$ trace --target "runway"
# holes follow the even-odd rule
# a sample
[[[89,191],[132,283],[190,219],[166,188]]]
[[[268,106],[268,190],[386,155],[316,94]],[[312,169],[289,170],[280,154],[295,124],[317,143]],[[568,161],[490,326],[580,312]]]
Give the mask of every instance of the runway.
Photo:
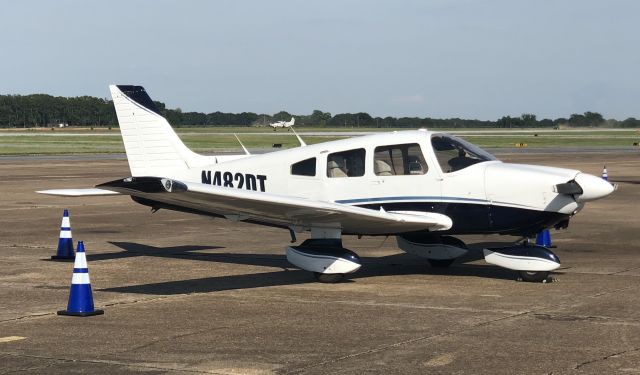
[[[503,160],[505,155],[509,157],[527,154],[556,155],[575,154],[586,155],[611,154],[609,155],[627,154],[636,155],[640,160],[640,149],[637,147],[630,146],[628,147],[535,147],[519,148],[515,147],[485,148],[484,149]],[[35,161],[86,161],[117,160],[126,161],[126,154],[122,153],[97,154],[89,153],[87,154],[51,155],[0,155],[0,163],[24,162]],[[260,154],[277,151],[280,149],[268,148],[253,148],[249,150],[252,154]],[[222,150],[218,149],[213,153],[202,153],[204,154],[227,155],[238,154],[238,149],[228,150]]]
[[[612,197],[591,203],[573,219],[568,230],[551,232],[563,267],[553,275],[559,281],[549,284],[515,282],[513,273],[469,257],[447,269],[431,269],[426,261],[399,252],[393,238],[345,238],[345,246],[363,256],[364,266],[350,281],[338,284],[315,284],[311,275],[288,264],[283,254],[290,237],[287,231],[161,210],[153,214],[127,197],[64,198],[34,194],[36,190],[90,186],[130,175],[123,156],[93,157],[0,158],[0,171],[3,181],[0,203],[0,374],[18,372],[57,374],[80,373],[218,374],[445,373],[503,374],[526,373],[640,373],[640,253],[638,207],[640,192],[638,152],[513,153],[502,153],[502,160],[574,168],[597,175],[606,164],[610,179],[621,183]],[[55,312],[66,307],[73,264],[48,261],[55,252],[63,208],[69,208],[74,240],[84,240],[96,306],[105,310],[104,316],[77,318],[56,316]],[[512,237],[468,236],[463,238],[478,251],[488,242],[512,241]]]

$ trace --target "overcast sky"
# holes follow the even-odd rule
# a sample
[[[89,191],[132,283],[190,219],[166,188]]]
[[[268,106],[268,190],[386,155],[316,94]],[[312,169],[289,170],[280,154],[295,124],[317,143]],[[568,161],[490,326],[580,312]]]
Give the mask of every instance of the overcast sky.
[[[494,120],[504,115],[537,114],[539,118],[567,117],[572,113],[598,111],[608,118],[640,117],[640,0],[437,0],[411,1],[171,1],[147,0],[69,1],[1,1],[0,6],[0,94],[45,93],[64,96],[90,95],[108,98],[108,83],[144,85],[152,98],[185,111],[212,111],[274,113],[282,110],[305,115],[316,109],[337,113],[364,111],[376,116],[462,117]]]

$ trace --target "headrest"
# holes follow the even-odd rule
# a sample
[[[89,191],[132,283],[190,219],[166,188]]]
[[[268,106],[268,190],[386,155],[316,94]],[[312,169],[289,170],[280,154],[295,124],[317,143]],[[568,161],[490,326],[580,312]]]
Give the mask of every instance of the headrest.
[[[391,172],[392,169],[391,168],[389,164],[384,161],[380,160],[375,160],[375,162],[374,169],[375,173]]]
[[[340,168],[340,167],[336,161],[332,160],[330,161],[328,161],[327,167],[330,169],[336,168]]]

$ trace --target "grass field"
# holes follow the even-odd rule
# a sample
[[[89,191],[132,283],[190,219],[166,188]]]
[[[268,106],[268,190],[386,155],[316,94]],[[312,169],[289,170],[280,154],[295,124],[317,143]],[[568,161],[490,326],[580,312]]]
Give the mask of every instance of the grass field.
[[[111,130],[105,130],[75,129],[37,130],[0,130],[0,155],[59,154],[90,153],[123,153],[124,149],[119,130],[115,128]],[[451,132],[461,135],[469,141],[482,147],[493,148],[514,147],[516,143],[526,143],[528,147],[628,147],[640,141],[640,133],[636,130],[603,129],[561,130],[554,131],[538,130],[513,131],[501,129],[458,129]],[[233,134],[237,134],[248,149],[267,149],[277,142],[284,148],[296,147],[298,142],[293,133],[280,130],[275,132],[268,128],[249,128],[222,127],[218,128],[180,128],[176,129],[185,143],[196,152],[211,153],[218,151],[242,151]],[[306,143],[311,144],[348,137],[339,133],[343,132],[390,131],[395,129],[342,128],[338,129],[296,128],[297,132],[303,137]],[[323,130],[332,133],[329,135],[318,134]],[[315,134],[305,134],[311,131]]]

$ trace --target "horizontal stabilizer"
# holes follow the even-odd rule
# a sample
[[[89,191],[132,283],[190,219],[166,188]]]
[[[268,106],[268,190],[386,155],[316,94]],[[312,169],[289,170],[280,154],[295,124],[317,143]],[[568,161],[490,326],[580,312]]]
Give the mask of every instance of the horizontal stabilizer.
[[[73,197],[86,196],[100,196],[119,195],[120,193],[108,190],[101,189],[97,188],[85,188],[83,189],[56,189],[37,191],[37,193],[50,195],[61,196],[69,196]]]

